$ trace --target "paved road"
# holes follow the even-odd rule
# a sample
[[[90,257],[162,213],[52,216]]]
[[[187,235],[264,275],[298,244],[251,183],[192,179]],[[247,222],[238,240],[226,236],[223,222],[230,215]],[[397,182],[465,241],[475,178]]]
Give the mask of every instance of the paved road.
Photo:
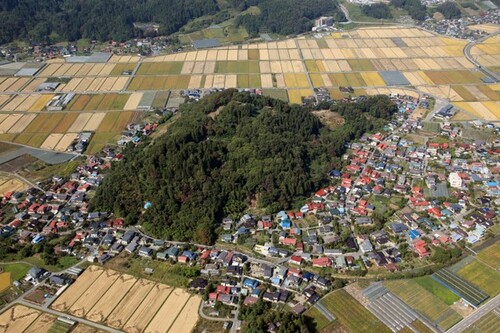
[[[20,148],[13,151],[8,152],[4,154],[0,155],[0,164],[8,162],[14,159],[27,154],[41,160],[46,163],[51,164],[58,164],[69,161],[77,156],[78,154],[57,152],[36,148],[20,145]],[[13,144],[10,141],[9,144]]]
[[[122,333],[122,331],[118,330],[96,323],[90,321],[82,318],[77,317],[64,313],[56,311],[52,309],[42,307],[23,300],[19,300],[13,303],[19,304],[36,309],[37,310],[51,314],[57,316],[69,318],[69,319],[86,325],[94,328],[108,332],[115,333]]]
[[[463,331],[471,326],[482,317],[491,311],[500,306],[500,294],[476,310],[471,314],[454,326],[445,333],[459,333]]]
[[[496,82],[500,82],[500,76],[487,68],[482,66],[471,54],[471,50],[475,45],[480,43],[493,36],[500,34],[500,31],[497,31],[493,33],[477,40],[469,43],[465,46],[464,50],[464,54],[467,59],[475,65],[478,70],[482,72]]]

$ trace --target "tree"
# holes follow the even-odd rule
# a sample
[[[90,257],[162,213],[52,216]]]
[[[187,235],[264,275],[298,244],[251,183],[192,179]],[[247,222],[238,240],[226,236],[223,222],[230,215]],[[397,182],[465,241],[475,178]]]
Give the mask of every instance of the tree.
[[[455,2],[450,1],[446,1],[438,6],[436,9],[439,12],[447,19],[453,19],[460,18],[461,16],[461,12],[459,8],[456,4]]]
[[[389,19],[393,17],[390,8],[387,4],[383,3],[376,3],[374,4],[361,6],[361,9],[364,14],[371,17],[379,19]]]

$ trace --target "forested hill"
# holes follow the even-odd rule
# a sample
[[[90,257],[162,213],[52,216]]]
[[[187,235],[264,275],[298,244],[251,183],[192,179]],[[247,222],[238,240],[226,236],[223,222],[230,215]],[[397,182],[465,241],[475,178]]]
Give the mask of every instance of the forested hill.
[[[320,186],[325,184],[327,172],[333,167],[338,167],[346,143],[383,122],[380,118],[388,118],[396,109],[387,97],[371,98],[362,103],[334,105],[335,110],[345,117],[345,124],[332,131],[323,126],[314,115],[304,108],[261,96],[252,96],[232,89],[205,97],[199,103],[182,105],[180,118],[170,127],[168,132],[154,141],[148,147],[131,148],[127,151],[125,160],[115,164],[91,203],[91,209],[101,211],[113,211],[116,215],[124,217],[129,224],[141,223],[150,234],[180,241],[191,240],[206,244],[214,242],[218,225],[223,216],[237,217],[251,205],[266,208],[270,212],[295,207]],[[149,209],[143,210],[146,201],[153,203]]]
[[[32,40],[39,42],[46,42],[49,37],[51,41],[73,41],[83,38],[95,39],[103,41],[112,40],[122,41],[139,35],[140,31],[134,29],[133,22],[155,22],[160,24],[160,34],[167,35],[177,31],[191,19],[214,13],[219,10],[216,0],[5,0],[0,2],[0,45],[18,39]]]
[[[338,5],[337,0],[232,0],[235,1],[244,1],[248,4],[258,5],[260,9],[260,14],[247,14],[237,17],[236,24],[244,27],[252,37],[261,32],[268,32],[286,35],[297,34],[310,31],[313,25],[313,20],[322,16],[332,16],[336,22],[342,22],[346,20],[345,16]]]

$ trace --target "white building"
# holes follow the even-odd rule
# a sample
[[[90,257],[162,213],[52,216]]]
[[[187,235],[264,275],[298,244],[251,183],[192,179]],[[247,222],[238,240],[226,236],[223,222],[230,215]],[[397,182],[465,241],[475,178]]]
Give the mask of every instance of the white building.
[[[451,172],[449,176],[449,180],[448,178],[451,187],[456,188],[461,188],[462,186],[462,179],[457,172]]]

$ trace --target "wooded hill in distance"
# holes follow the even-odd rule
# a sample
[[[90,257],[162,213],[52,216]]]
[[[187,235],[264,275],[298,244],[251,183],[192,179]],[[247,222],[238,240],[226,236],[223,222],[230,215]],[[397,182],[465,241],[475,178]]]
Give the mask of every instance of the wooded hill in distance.
[[[141,37],[145,32],[133,27],[136,22],[146,23],[153,22],[159,24],[158,35],[169,35],[176,32],[191,20],[202,17],[208,22],[221,23],[221,17],[230,18],[253,6],[259,7],[259,14],[243,14],[236,19],[253,35],[259,32],[272,32],[285,35],[310,31],[314,19],[327,14],[333,15],[340,21],[345,19],[335,0],[230,0],[224,1],[208,0],[45,0],[9,0],[0,2],[0,45],[17,40],[27,40],[39,43],[54,43],[64,41],[76,41],[83,38],[102,41],[123,41],[136,37]]]
[[[182,105],[179,117],[167,132],[147,146],[130,147],[126,153],[124,161],[115,163],[110,173],[99,188],[90,208],[97,211],[112,211],[118,216],[125,217],[127,224],[141,223],[148,233],[165,239],[210,244],[216,240],[216,230],[223,216],[239,217],[250,205],[265,209],[271,214],[281,209],[296,208],[319,187],[326,184],[328,171],[335,167],[340,167],[340,156],[344,153],[346,143],[383,124],[397,109],[387,96],[370,97],[359,103],[332,105],[333,109],[345,118],[345,123],[334,130],[327,129],[307,108],[262,96],[255,96],[230,89],[205,97],[200,102]],[[149,209],[143,210],[146,201],[153,203]]]
[[[134,28],[133,22],[154,22],[160,25],[159,31],[160,35],[167,35],[177,31],[190,20],[202,16],[216,13],[219,9],[216,0],[74,0],[8,0],[0,2],[0,45],[18,39],[30,40],[40,42],[75,41],[82,38],[96,39],[102,41],[114,40],[123,41],[141,35],[141,31]]]

